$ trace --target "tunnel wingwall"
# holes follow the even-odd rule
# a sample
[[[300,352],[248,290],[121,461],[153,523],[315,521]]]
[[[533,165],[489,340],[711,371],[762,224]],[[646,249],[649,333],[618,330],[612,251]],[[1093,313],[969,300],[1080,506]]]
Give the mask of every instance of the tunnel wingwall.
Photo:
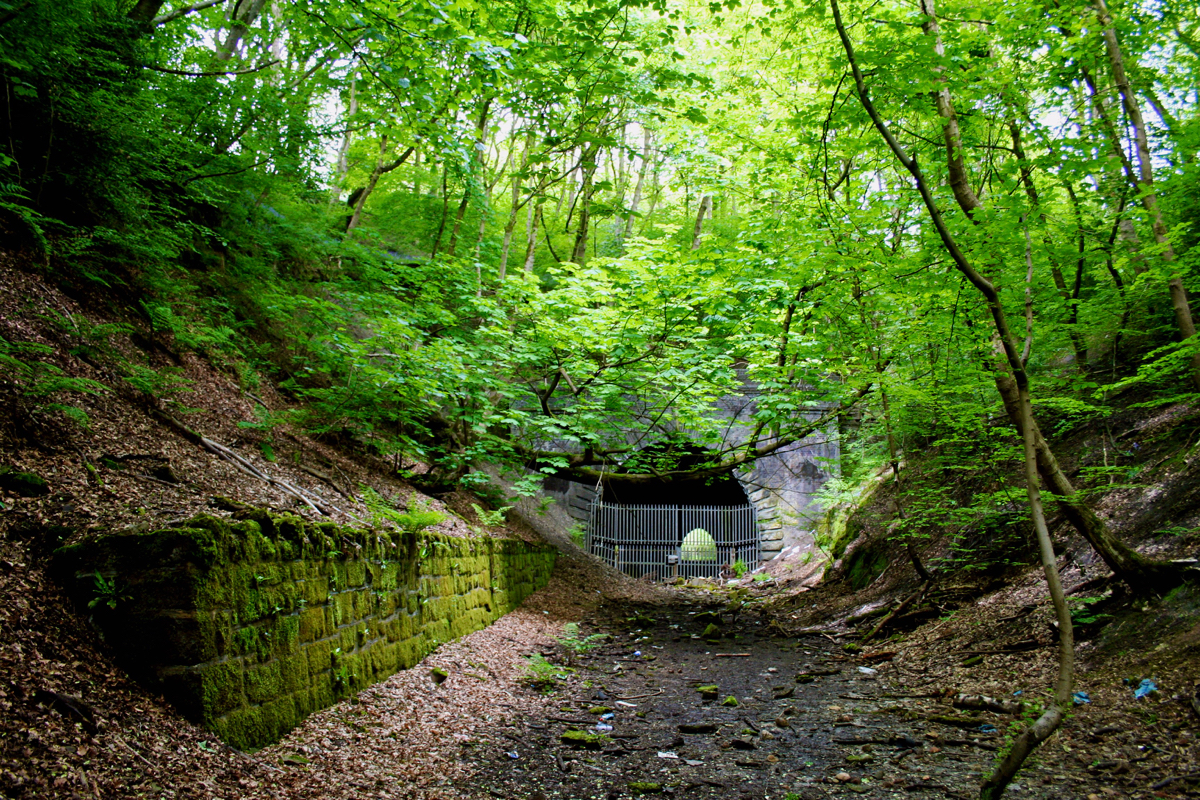
[[[297,517],[256,512],[238,521],[203,515],[162,531],[110,534],[56,552],[54,574],[80,604],[90,611],[121,666],[151,688],[161,692],[186,715],[237,748],[252,749],[272,743],[313,712],[416,663],[438,645],[489,625],[547,583],[555,561],[556,550],[515,540],[376,531],[305,522]]]

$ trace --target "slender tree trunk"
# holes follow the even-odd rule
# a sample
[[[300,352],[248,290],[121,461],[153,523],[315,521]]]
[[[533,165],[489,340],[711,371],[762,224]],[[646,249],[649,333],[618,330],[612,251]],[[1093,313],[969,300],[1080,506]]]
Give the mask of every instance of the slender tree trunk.
[[[347,223],[345,233],[347,237],[353,229],[357,227],[361,220],[361,215],[367,199],[374,190],[381,176],[394,170],[406,162],[415,150],[415,146],[409,146],[397,159],[385,165],[383,158],[387,151],[387,142],[388,138],[385,134],[381,139],[380,150],[376,166],[373,170],[366,186],[361,188],[351,195],[349,201],[353,207],[353,212]]]
[[[492,98],[486,98],[476,124],[475,146],[471,161],[472,167],[471,174],[466,175],[466,185],[460,202],[457,208],[447,248],[447,254],[451,257],[455,256],[458,240],[459,232],[470,202],[473,187],[477,181],[481,189],[485,179],[483,173],[485,166],[485,160],[481,154],[481,146],[484,141],[487,121]]]
[[[542,212],[543,206],[531,200],[529,204],[529,211],[527,219],[527,236],[526,249],[523,267],[526,274],[531,274],[535,265],[536,245],[539,222],[542,222]]]
[[[438,254],[448,218],[449,202],[448,180],[449,166],[449,162],[443,162],[442,169],[441,191],[442,199],[442,206],[438,229],[436,232],[430,260],[435,260]]]
[[[712,196],[709,194],[705,194],[701,198],[698,210],[693,227],[693,234],[691,247],[692,251],[700,249],[703,233],[703,223],[706,217],[711,210],[712,204]]]
[[[567,166],[569,169],[569,174],[564,182],[567,189],[566,193],[560,192],[557,205],[555,211],[556,216],[561,216],[565,202],[566,208],[573,210],[575,202],[577,182],[576,175],[579,167],[573,166],[575,158],[575,149],[573,148],[567,155]],[[569,228],[569,217],[564,227],[564,231]]]
[[[1049,221],[1041,201],[1023,145],[1020,129],[1015,118],[1009,121],[1009,128],[1014,154],[1021,166],[1021,180],[1032,207],[1037,213],[1043,232],[1043,239],[1050,265],[1052,278],[1060,297],[1065,305],[1069,322],[1068,333],[1075,355],[1077,368],[1082,372],[1086,371],[1087,363],[1087,353],[1082,336],[1074,323],[1077,317],[1077,303],[1078,295],[1069,289],[1058,261],[1054,254],[1054,243],[1049,231]]]
[[[599,154],[599,144],[588,143],[584,147],[583,154],[581,158],[581,187],[579,195],[579,221],[570,261],[581,266],[586,262],[592,195],[594,191],[594,184],[593,180],[597,165],[597,158]]]
[[[533,134],[527,135],[520,167],[512,173],[511,199],[509,215],[505,226],[500,259],[498,269],[498,280],[502,283],[506,278],[507,264],[521,206],[521,191],[522,187],[521,174],[528,165],[533,138]],[[532,206],[532,197],[526,202]]]
[[[652,138],[649,130],[643,130],[643,144],[638,172],[633,195],[625,222],[623,232],[619,239],[622,244],[632,233],[634,221],[640,206],[644,184],[648,166]]]
[[[336,201],[344,184],[349,171],[348,151],[353,139],[351,131],[351,122],[357,112],[356,78],[352,78],[350,84],[350,98],[345,116],[346,130],[340,142],[335,161],[335,171],[330,200],[331,204]]]
[[[1016,738],[1002,760],[981,785],[980,800],[998,800],[1030,754],[1059,727],[1072,698],[1074,653],[1073,625],[1058,571],[1052,543],[1041,506],[1033,435],[1034,421],[1027,385],[1021,384],[1018,391],[1027,491],[1034,522],[1040,558],[1055,612],[1059,637],[1059,670],[1053,701],[1048,704],[1039,718]]]
[[[369,178],[367,185],[359,190],[357,196],[353,200],[353,211],[345,229],[346,236],[358,226],[367,198],[374,189],[380,177],[383,173],[384,157],[387,151],[388,139],[387,135],[382,135],[380,143],[379,153],[376,165]]]
[[[643,224],[639,227],[639,232],[643,234],[651,223],[658,203],[661,197],[662,191],[660,180],[660,167],[657,157],[652,166],[652,175],[650,201],[649,207],[645,216]]]

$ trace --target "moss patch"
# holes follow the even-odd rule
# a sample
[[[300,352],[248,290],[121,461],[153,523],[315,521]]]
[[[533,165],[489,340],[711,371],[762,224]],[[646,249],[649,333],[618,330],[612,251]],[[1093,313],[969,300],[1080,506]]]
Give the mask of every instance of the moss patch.
[[[552,549],[510,540],[453,538],[427,533],[380,532],[307,522],[297,517],[238,506],[233,519],[203,515],[159,531],[111,534],[55,552],[53,575],[82,606],[94,597],[97,571],[120,587],[122,602],[95,617],[126,669],[153,689],[162,691],[185,715],[215,732],[234,747],[253,749],[273,742],[311,713],[400,670],[415,665],[438,644],[485,627],[547,583],[556,555]],[[434,670],[435,681],[447,674]]]

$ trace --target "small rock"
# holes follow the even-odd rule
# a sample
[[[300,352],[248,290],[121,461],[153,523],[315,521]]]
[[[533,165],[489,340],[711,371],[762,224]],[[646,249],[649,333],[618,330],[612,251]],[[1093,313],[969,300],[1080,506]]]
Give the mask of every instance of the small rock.
[[[781,714],[780,716],[775,719],[774,723],[777,727],[782,728],[790,728],[791,724],[787,717]]]
[[[765,730],[760,733],[760,739],[769,741],[770,740],[774,740],[775,736],[769,731]]]
[[[844,772],[840,772],[835,776],[835,780],[841,783],[847,783],[852,780],[852,776],[848,773]]]
[[[442,684],[449,676],[448,671],[439,667],[435,667],[431,669],[430,675],[435,684]]]
[[[718,727],[715,723],[707,722],[699,723],[683,723],[677,726],[680,733],[691,734],[711,734],[716,732]]]
[[[749,751],[757,749],[757,748],[754,742],[748,739],[740,738],[735,738],[730,741],[729,745],[735,749]]]
[[[845,714],[838,717],[838,722],[843,723],[848,723],[853,721],[853,716],[849,714]]]

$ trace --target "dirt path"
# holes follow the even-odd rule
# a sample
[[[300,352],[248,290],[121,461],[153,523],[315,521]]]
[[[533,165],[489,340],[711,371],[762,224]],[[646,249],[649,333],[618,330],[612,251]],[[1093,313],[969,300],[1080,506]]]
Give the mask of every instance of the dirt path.
[[[571,662],[573,671],[549,672],[544,685],[555,709],[541,717],[507,721],[486,744],[468,754],[478,797],[529,798],[625,797],[658,792],[683,797],[810,798],[830,795],[911,796],[912,791],[927,791],[932,796],[973,796],[998,734],[949,728],[943,738],[964,743],[939,745],[940,734],[905,718],[911,698],[889,698],[881,674],[862,671],[827,637],[776,638],[769,635],[763,622],[681,604],[656,609],[614,608],[590,621],[577,638],[606,633],[604,644],[590,653],[573,655],[569,646],[546,652],[547,657]]]

